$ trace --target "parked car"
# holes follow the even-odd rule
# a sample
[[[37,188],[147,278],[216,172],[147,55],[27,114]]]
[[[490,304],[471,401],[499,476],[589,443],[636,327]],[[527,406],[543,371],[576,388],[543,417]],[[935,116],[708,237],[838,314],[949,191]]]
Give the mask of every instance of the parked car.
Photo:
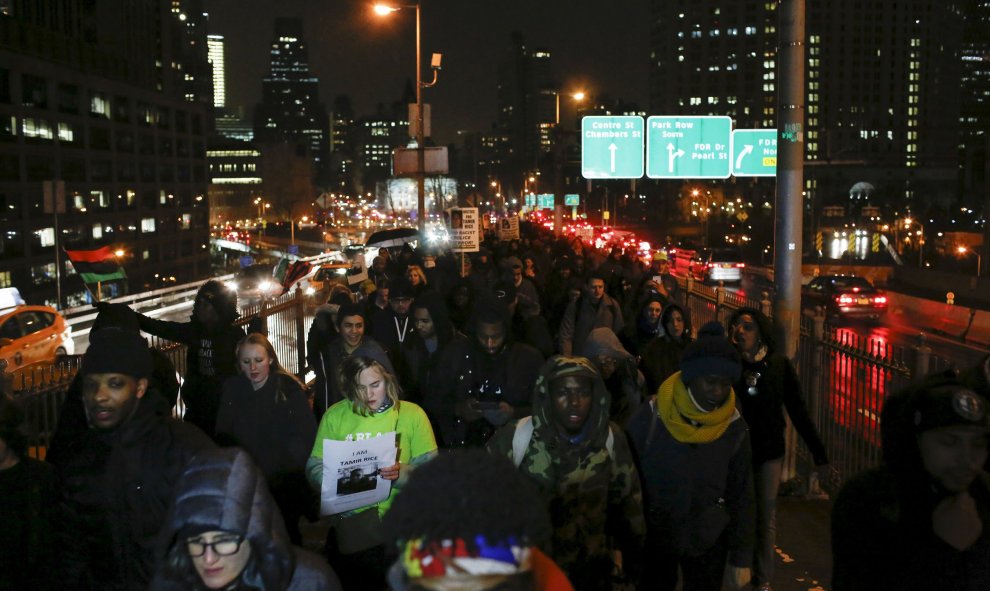
[[[690,261],[688,270],[696,279],[706,283],[715,283],[719,282],[730,283],[737,283],[741,281],[741,273],[745,265],[738,251],[730,248],[716,248],[698,250]]]
[[[875,287],[865,278],[853,275],[824,275],[813,278],[802,290],[802,306],[822,306],[830,317],[834,317],[879,319],[887,312],[888,298],[883,292]]]
[[[30,364],[52,361],[58,357],[74,354],[74,345],[71,334],[72,330],[60,313],[52,307],[37,305],[26,305],[15,288],[0,289],[0,353],[0,366],[9,373]]]

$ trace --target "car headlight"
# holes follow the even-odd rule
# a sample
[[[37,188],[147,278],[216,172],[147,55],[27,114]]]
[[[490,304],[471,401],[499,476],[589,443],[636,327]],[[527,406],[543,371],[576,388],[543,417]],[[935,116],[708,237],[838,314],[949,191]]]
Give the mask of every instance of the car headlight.
[[[238,290],[238,286],[236,282],[234,281],[228,281],[224,284],[227,289],[235,292]]]
[[[271,290],[273,286],[272,282],[268,281],[262,281],[259,285],[259,289],[263,291],[269,291]]]
[[[311,286],[307,286],[303,293],[306,295],[312,295],[316,293],[316,292],[315,288]]]

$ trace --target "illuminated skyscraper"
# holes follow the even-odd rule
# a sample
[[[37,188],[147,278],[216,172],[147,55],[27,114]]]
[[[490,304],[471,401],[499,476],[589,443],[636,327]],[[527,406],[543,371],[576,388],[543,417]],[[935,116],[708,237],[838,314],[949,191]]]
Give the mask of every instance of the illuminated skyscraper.
[[[325,106],[319,100],[318,79],[310,74],[307,47],[303,39],[303,28],[301,19],[280,18],[275,20],[275,32],[271,45],[270,71],[264,78],[262,84],[262,100],[255,110],[254,127],[255,139],[262,142],[277,141],[293,141],[306,147],[315,161],[318,174],[326,176],[329,150],[329,120]]]
[[[213,91],[213,106],[221,109],[226,106],[225,85],[225,55],[224,38],[220,35],[209,35],[207,40],[209,61],[212,67]]]

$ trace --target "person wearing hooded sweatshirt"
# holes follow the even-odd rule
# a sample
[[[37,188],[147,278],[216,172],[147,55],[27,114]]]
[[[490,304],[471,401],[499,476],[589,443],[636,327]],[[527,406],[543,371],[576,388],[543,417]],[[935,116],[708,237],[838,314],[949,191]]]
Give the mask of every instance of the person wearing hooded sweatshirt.
[[[606,532],[615,537],[626,574],[634,577],[639,569],[643,537],[645,530],[640,482],[627,441],[620,427],[609,421],[610,396],[597,370],[586,358],[555,356],[544,362],[533,390],[533,416],[507,424],[488,442],[487,449],[495,455],[509,458],[537,487],[544,503],[549,509],[554,530],[551,556],[567,574],[577,590],[611,589],[614,564]],[[526,428],[530,433],[528,444],[520,450],[520,441],[526,443],[518,432]]]
[[[215,444],[196,427],[170,418],[168,405],[159,397],[146,395],[153,362],[146,343],[137,333],[108,328],[95,333],[81,363],[83,401],[89,428],[68,444],[65,453],[53,462],[59,482],[59,502],[55,533],[54,571],[58,580],[71,582],[73,589],[108,591],[146,589],[153,570],[155,537],[164,522],[166,510],[180,476],[191,458]]]
[[[625,425],[632,412],[640,406],[646,394],[645,379],[637,367],[636,360],[622,345],[615,333],[609,328],[602,327],[592,330],[584,344],[581,354],[592,362],[599,371],[610,394],[611,404],[609,411],[610,420],[622,426]]]
[[[828,471],[828,458],[825,448],[807,411],[802,393],[802,387],[794,366],[786,356],[777,352],[771,323],[765,315],[753,308],[741,308],[731,315],[728,322],[731,339],[742,358],[742,373],[735,385],[740,409],[750,431],[756,500],[756,519],[754,567],[754,586],[758,589],[769,590],[772,583],[774,562],[776,558],[774,550],[776,527],[776,499],[779,487],[785,450],[785,422],[783,414],[785,408],[795,429],[810,450],[820,480],[825,481]]]
[[[194,303],[191,320],[187,322],[178,322],[153,319],[137,312],[140,329],[150,334],[186,345],[187,349],[186,371],[181,389],[181,394],[185,409],[183,420],[192,423],[211,436],[215,427],[222,386],[226,379],[237,374],[235,359],[237,345],[245,335],[245,331],[232,323],[238,318],[237,295],[218,280],[209,280],[200,287]]]
[[[640,361],[640,367],[646,380],[647,392],[652,396],[666,379],[678,371],[680,358],[684,350],[691,342],[691,326],[689,317],[686,311],[677,304],[670,303],[662,311],[660,321],[664,331],[663,335],[649,342],[641,352]]]
[[[832,512],[833,590],[838,591],[863,591],[881,589],[904,591],[928,591],[934,589],[973,591],[990,589],[990,475],[985,471],[990,435],[990,411],[987,401],[952,373],[931,375],[920,383],[888,397],[881,413],[883,464],[849,479],[838,493]]]
[[[340,591],[340,583],[327,564],[314,554],[290,544],[280,513],[268,490],[264,476],[245,451],[236,448],[203,452],[191,462],[176,485],[176,492],[160,535],[157,550],[157,568],[149,590],[154,591],[195,591],[209,589],[268,591]]]
[[[635,312],[635,321],[627,326],[624,341],[628,343],[630,354],[641,355],[646,346],[655,339],[662,337],[665,333],[662,321],[663,299],[659,296],[654,294],[647,297],[640,303],[638,308]]]
[[[647,521],[647,539],[644,555],[651,559],[640,581],[639,589],[672,590],[676,588],[680,569],[684,589],[720,591],[724,582],[727,588],[739,589],[750,583],[754,527],[751,455],[747,426],[736,407],[736,396],[731,386],[742,372],[739,355],[726,338],[722,325],[709,321],[699,332],[698,339],[684,350],[679,371],[663,382],[654,400],[640,407],[629,422],[628,430],[643,478]]]

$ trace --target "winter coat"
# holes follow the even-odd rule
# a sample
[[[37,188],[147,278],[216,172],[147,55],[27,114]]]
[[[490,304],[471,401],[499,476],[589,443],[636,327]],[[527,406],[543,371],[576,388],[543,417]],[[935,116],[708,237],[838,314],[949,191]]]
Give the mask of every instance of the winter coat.
[[[235,447],[206,453],[194,460],[176,487],[176,495],[158,540],[156,573],[150,587],[152,591],[179,591],[205,589],[188,556],[181,535],[182,530],[225,530],[243,535],[251,545],[252,554],[239,579],[240,584],[247,588],[269,591],[336,591],[341,589],[339,582],[325,562],[309,552],[290,545],[282,519],[265,483],[265,479],[246,452]],[[240,589],[236,586],[226,589]]]
[[[595,360],[600,354],[616,359],[616,368],[612,375],[604,382],[611,395],[611,405],[609,411],[610,420],[620,425],[624,425],[634,410],[640,406],[645,394],[645,379],[637,367],[634,357],[624,349],[616,334],[607,328],[597,328],[592,330],[584,344],[581,354],[590,360]]]
[[[293,473],[302,473],[316,434],[316,422],[305,394],[296,381],[273,372],[262,388],[254,390],[248,378],[243,375],[235,376],[225,381],[216,428],[217,440],[222,445],[236,445],[248,452],[269,481]]]
[[[52,532],[57,502],[56,491],[56,477],[52,466],[29,457],[22,457],[16,465],[0,471],[0,557],[0,590],[50,589],[55,586],[51,577],[50,559],[53,549]]]
[[[530,411],[531,393],[543,359],[538,351],[527,345],[508,340],[500,352],[493,356],[482,349],[474,336],[455,338],[445,350],[438,364],[444,371],[438,375],[436,383],[426,395],[424,401],[425,408],[435,422],[444,445],[448,447],[461,445],[470,426],[456,416],[455,409],[457,402],[477,396],[479,390],[487,381],[489,394],[499,393],[497,397],[515,408],[514,417],[527,416]]]
[[[227,323],[220,323],[218,327],[212,330],[197,320],[186,322],[176,322],[155,319],[138,314],[141,330],[156,336],[186,345],[187,349],[186,369],[180,395],[186,408],[183,420],[193,423],[209,435],[213,434],[222,386],[226,379],[237,374],[236,361],[236,347],[246,334],[243,328]]]
[[[658,415],[652,399],[640,407],[630,420],[627,429],[635,452],[642,477],[648,527],[667,543],[672,554],[685,555],[699,555],[712,547],[722,534],[727,535],[728,563],[739,568],[751,565],[755,522],[750,446],[746,423],[737,415],[720,437],[709,443],[692,444],[681,442],[674,438]]]
[[[532,436],[521,460],[513,457],[513,441],[518,421],[510,422],[499,430],[487,445],[489,451],[515,461],[521,470],[537,487],[550,512],[554,530],[551,555],[578,588],[610,588],[611,558],[606,532],[614,536],[619,545],[627,572],[637,571],[645,531],[640,483],[629,447],[620,427],[608,420],[609,396],[596,369],[585,359],[554,356],[544,364],[534,387],[532,425]],[[561,436],[553,419],[552,401],[549,392],[551,380],[564,374],[590,378],[594,387],[590,413],[579,441],[573,442]],[[612,450],[607,449],[611,431]]]
[[[78,437],[55,464],[60,483],[58,521],[56,528],[56,567],[60,581],[73,581],[77,589],[123,590],[145,589],[152,574],[155,537],[162,525],[177,482],[189,460],[199,452],[213,447],[213,443],[199,429],[168,417],[169,407],[159,399],[146,397],[139,400],[134,416],[112,431],[105,432],[89,429]]]
[[[581,351],[585,340],[594,328],[603,327],[610,328],[614,333],[619,334],[624,326],[623,316],[620,304],[607,294],[602,297],[598,304],[594,305],[586,294],[582,294],[578,299],[568,304],[561,323],[559,335],[559,344],[561,354],[569,356]]]
[[[984,472],[969,489],[984,527],[977,541],[963,552],[957,550],[935,535],[932,525],[932,512],[943,496],[929,481],[908,479],[887,465],[857,475],[843,486],[832,509],[833,590],[838,591],[862,591],[878,589],[896,589],[900,591],[928,591],[934,589],[951,589],[955,591],[990,590],[990,477]]]

